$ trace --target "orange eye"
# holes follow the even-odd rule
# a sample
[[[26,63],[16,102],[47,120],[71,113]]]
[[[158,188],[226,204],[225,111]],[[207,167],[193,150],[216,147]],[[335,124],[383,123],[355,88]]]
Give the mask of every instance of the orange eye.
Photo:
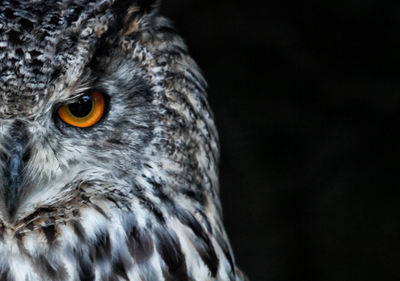
[[[58,114],[61,119],[65,122],[73,126],[84,128],[92,126],[100,120],[104,114],[105,108],[104,94],[97,91],[92,92],[92,93],[81,96],[77,102],[63,105],[58,110]]]

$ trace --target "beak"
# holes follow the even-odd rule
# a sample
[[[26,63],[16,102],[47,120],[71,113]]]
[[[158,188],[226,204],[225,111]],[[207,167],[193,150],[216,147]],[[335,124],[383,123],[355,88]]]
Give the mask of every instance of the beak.
[[[15,122],[11,128],[7,144],[6,143],[7,153],[7,157],[4,174],[5,178],[5,205],[10,219],[14,216],[17,210],[21,196],[23,192],[23,174],[25,165],[29,154],[29,150],[27,147],[28,137],[28,133],[25,126],[20,122]]]

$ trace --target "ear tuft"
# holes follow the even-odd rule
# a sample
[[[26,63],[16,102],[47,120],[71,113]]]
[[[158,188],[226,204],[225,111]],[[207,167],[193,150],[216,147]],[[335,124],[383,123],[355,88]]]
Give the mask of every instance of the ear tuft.
[[[124,36],[129,35],[136,32],[140,30],[141,26],[144,26],[150,22],[154,15],[158,13],[159,5],[161,0],[138,0],[133,3],[133,6],[131,2],[129,7],[125,11],[125,18],[123,26],[122,33]],[[146,17],[145,21],[141,20]]]

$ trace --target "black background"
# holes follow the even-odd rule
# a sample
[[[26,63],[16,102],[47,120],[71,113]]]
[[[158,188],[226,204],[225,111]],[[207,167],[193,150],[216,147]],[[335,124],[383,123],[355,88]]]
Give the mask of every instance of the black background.
[[[177,29],[187,42],[191,53],[204,72],[209,84],[209,99],[215,114],[222,145],[221,188],[225,224],[235,252],[237,262],[252,280],[302,280],[309,281],[400,280],[400,226],[399,187],[400,137],[398,133],[400,122],[400,44],[396,41],[400,34],[400,2],[385,2],[384,6],[370,0],[358,1],[209,1],[165,0],[162,7],[163,13],[173,20]]]

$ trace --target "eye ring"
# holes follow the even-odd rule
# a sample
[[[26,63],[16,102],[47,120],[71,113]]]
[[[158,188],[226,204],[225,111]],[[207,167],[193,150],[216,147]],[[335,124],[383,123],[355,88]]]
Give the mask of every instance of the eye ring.
[[[103,117],[105,110],[105,98],[103,93],[99,91],[94,91],[90,93],[82,96],[76,103],[65,104],[60,107],[57,112],[60,118],[66,123],[73,126],[81,128],[85,128],[90,127],[96,124]]]

